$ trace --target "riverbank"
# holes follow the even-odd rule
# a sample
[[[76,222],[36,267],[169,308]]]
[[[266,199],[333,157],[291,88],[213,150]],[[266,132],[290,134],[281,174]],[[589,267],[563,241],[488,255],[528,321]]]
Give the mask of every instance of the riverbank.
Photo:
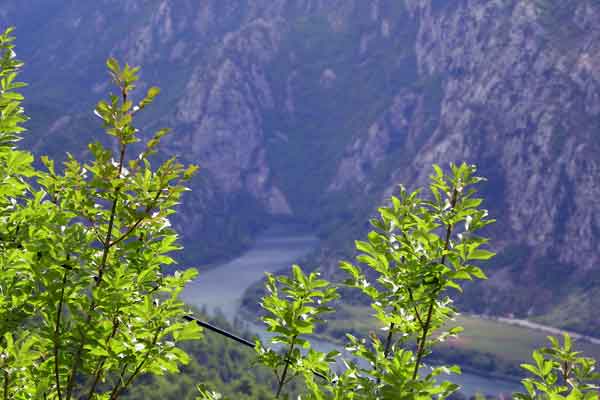
[[[258,234],[251,248],[235,259],[209,269],[201,268],[199,272],[199,277],[188,285],[182,294],[182,299],[189,304],[205,309],[210,314],[222,313],[230,323],[237,316],[242,297],[247,288],[264,277],[266,272],[274,273],[289,266],[294,262],[306,255],[318,245],[318,238],[296,225],[276,225]]]
[[[519,332],[519,338],[513,338],[510,332],[504,332],[497,327],[483,324],[476,318],[460,316],[449,327],[462,326],[466,329],[459,337],[446,339],[443,343],[438,344],[430,362],[437,364],[458,364],[464,370],[491,378],[517,382],[525,375],[519,364],[528,360],[531,353],[529,350],[530,346],[538,347],[544,344],[542,339],[529,342],[529,336]],[[336,314],[332,316],[316,335],[319,339],[331,341],[344,346],[346,342],[345,334],[349,333],[358,337],[364,337],[370,332],[377,332],[383,328],[372,316],[373,311],[368,306],[357,306],[339,305]],[[510,352],[510,357],[503,357],[503,353],[508,353],[507,349],[519,342],[517,348],[524,353]]]
[[[536,325],[522,324],[518,321],[465,314],[458,316],[448,324],[448,328],[459,326],[465,329],[457,338],[449,338],[437,346],[435,356],[440,362],[457,364],[490,376],[513,380],[525,376],[525,371],[519,366],[525,362],[531,362],[531,351],[549,345],[547,334],[557,335],[563,332],[550,327]],[[329,321],[318,334],[321,339],[331,340],[341,344],[345,343],[345,334],[348,332],[357,336],[363,336],[370,331],[377,331],[382,328],[372,316],[373,312],[369,306],[347,305],[342,304],[337,307],[335,315],[331,315]],[[587,340],[574,340],[574,347],[587,356],[600,359],[600,345]]]
[[[285,269],[314,250],[318,244],[318,238],[306,232],[299,233],[284,226],[279,226],[266,231],[257,237],[254,246],[238,258],[210,270],[202,269],[199,278],[188,286],[184,291],[182,296],[183,300],[211,314],[220,313],[230,322],[240,317],[239,308],[242,297],[246,289],[262,279],[265,272],[277,272]],[[472,394],[478,392],[494,394],[507,393],[518,387],[515,383],[503,379],[491,378],[479,371],[471,374],[465,370],[464,375],[448,377],[463,387],[463,393]],[[256,325],[256,314],[247,318],[245,322],[254,329],[254,333],[265,334],[261,327]],[[339,345],[324,341],[317,341],[318,348],[339,348]],[[368,331],[361,331],[361,335]]]
[[[527,320],[511,318],[480,315],[473,315],[479,318],[493,320],[511,325],[518,326],[547,333],[551,335],[561,335],[566,334],[570,335],[572,339],[585,342],[596,345],[600,345],[600,338],[590,336],[571,331],[565,330],[534,322]]]
[[[291,230],[302,236],[311,235],[318,243],[318,238],[312,234],[310,227],[303,223],[293,219],[282,217],[273,218],[270,225],[263,226],[254,231],[252,235],[247,237],[236,247],[232,247],[233,250],[229,254],[211,258],[200,265],[191,265],[199,270],[200,274],[233,262],[256,247],[257,241],[266,237],[275,236],[288,233]],[[194,264],[187,260],[180,260],[180,263],[187,264]]]

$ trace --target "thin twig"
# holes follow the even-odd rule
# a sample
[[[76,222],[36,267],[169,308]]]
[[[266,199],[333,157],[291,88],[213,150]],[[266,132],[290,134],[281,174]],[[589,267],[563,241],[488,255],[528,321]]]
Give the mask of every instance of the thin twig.
[[[289,377],[288,378],[284,383],[284,385],[286,385],[300,375],[299,373],[295,373],[295,374]]]
[[[165,188],[161,185],[155,197],[153,198],[152,203],[147,206],[144,211],[144,216],[140,217],[133,225],[128,228],[126,232],[116,239],[109,244],[109,248],[117,244],[128,237],[147,217],[150,210],[155,207],[160,197],[162,191]]]
[[[417,346],[417,358],[412,378],[414,380],[417,376],[425,349],[425,346],[428,334],[431,327],[431,321],[437,297],[441,288],[438,287],[433,293],[428,309],[427,315],[422,335]],[[453,224],[448,224],[447,228],[444,248],[440,263],[440,264],[444,265],[446,260],[446,253],[449,248],[451,234],[453,228]],[[455,208],[458,197],[458,191],[455,186],[453,193],[451,203],[451,210]]]
[[[98,242],[102,243],[103,242],[101,234],[99,230],[98,229],[97,222],[94,217],[85,212],[85,210],[81,210],[81,212],[85,218],[87,218],[94,233]]]
[[[153,338],[152,344],[149,347],[144,358],[138,365],[130,376],[124,384],[120,388],[116,385],[111,394],[110,400],[116,400],[122,392],[128,388],[128,387],[139,374],[141,370],[149,358],[152,350],[156,344],[159,335],[162,330],[161,326],[156,332]]]
[[[384,351],[384,358],[386,358],[387,359],[390,353],[391,345],[393,334],[393,330],[395,326],[394,322],[390,323],[388,337],[387,335],[386,343]]]
[[[95,286],[98,287],[102,282],[103,273],[107,263],[108,255],[110,249],[109,245],[112,237],[112,229],[113,229],[120,188],[118,186],[115,190],[114,195],[106,238],[103,244],[104,247],[101,262],[98,268],[98,272]],[[80,330],[81,337],[81,341],[74,357],[68,382],[66,400],[70,400],[83,350],[86,342],[86,338],[83,330]],[[117,177],[121,177],[125,156],[126,145],[121,140],[120,147],[120,152]],[[89,324],[92,317],[92,313],[96,307],[96,302],[92,298],[86,319],[85,325]],[[123,101],[126,102],[127,94],[123,88]]]
[[[9,389],[8,391],[9,383],[9,375],[7,371],[5,369],[4,374],[4,383],[3,387],[4,393],[4,400],[8,400],[9,398]]]
[[[63,276],[61,292],[56,312],[56,322],[54,336],[54,367],[55,379],[57,390],[58,399],[62,400],[62,394],[61,390],[59,369],[60,339],[60,329],[65,289],[67,278],[68,269],[65,269]]]
[[[413,293],[411,288],[407,286],[407,291],[409,295],[409,298],[413,306],[414,312],[421,329],[425,328],[424,327],[423,321],[419,311],[415,300],[414,299]],[[404,231],[400,231],[405,240],[409,241],[408,240],[406,233]],[[402,263],[404,263],[404,255],[402,258]]]
[[[278,385],[278,389],[276,394],[276,398],[279,398],[279,396],[283,388],[285,381],[290,362],[290,358],[294,348],[296,339],[297,337],[298,336],[294,335],[291,342],[290,347],[287,354],[286,353],[284,370],[283,370],[281,378]]]
[[[91,399],[93,394],[95,391],[97,385],[102,377],[103,367],[106,361],[107,356],[102,357],[97,366],[93,383],[88,394],[88,399]],[[107,346],[110,341],[116,334],[119,324],[118,318],[115,316],[113,319],[113,327],[111,333],[105,342]]]
[[[410,287],[406,289],[408,290],[409,298],[413,306],[416,318],[419,323],[421,329],[425,328],[424,327],[423,321],[417,307],[417,305],[414,299],[412,290]]]
[[[120,376],[119,374],[119,379],[115,385],[112,392],[111,393],[111,397],[114,392],[115,394],[118,389],[119,389],[121,384],[123,383],[123,379],[128,366],[128,363],[124,363],[121,369]]]
[[[104,248],[102,258],[100,265],[98,269],[98,275],[96,285],[98,286],[101,284],[105,267],[107,262],[109,251],[111,246],[110,244],[112,236],[112,232],[114,225],[114,221],[116,214],[116,210],[118,202],[119,194],[119,188],[116,188],[112,205],[111,210],[108,226],[106,238],[104,242]],[[118,176],[122,175],[121,174],[123,164],[125,149],[125,145],[121,145],[120,159],[118,172]]]

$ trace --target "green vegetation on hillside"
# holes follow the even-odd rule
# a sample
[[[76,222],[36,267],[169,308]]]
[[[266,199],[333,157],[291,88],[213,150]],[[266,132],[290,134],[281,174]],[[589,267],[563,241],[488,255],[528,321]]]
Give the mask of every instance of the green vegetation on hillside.
[[[179,249],[169,218],[197,167],[185,167],[174,158],[163,160],[153,157],[168,129],[159,129],[150,140],[142,141],[135,117],[152,103],[160,89],[151,86],[139,99],[134,97],[139,68],[108,59],[107,67],[117,91],[94,109],[113,145],[90,143],[91,160],[82,163],[70,154],[61,167],[48,157],[42,157],[43,168],[34,168],[32,154],[16,149],[26,119],[19,90],[25,85],[15,80],[22,65],[16,58],[10,29],[0,35],[0,195],[0,396],[4,399],[32,399],[47,400],[143,398],[162,396],[193,397],[192,384],[197,382],[200,400],[224,399],[215,389],[240,399],[298,398],[309,400],[422,400],[451,398],[460,387],[443,379],[444,375],[461,373],[457,366],[429,365],[440,343],[459,334],[463,328],[447,324],[457,314],[452,298],[462,292],[464,281],[487,278],[479,265],[494,256],[480,230],[494,222],[481,206],[483,199],[476,197],[477,185],[485,179],[477,176],[475,165],[451,164],[448,172],[434,164],[427,195],[420,189],[410,192],[402,187],[371,221],[372,230],[364,241],[354,242],[358,255],[354,262],[342,261],[339,268],[348,276],[343,287],[367,297],[375,318],[371,333],[346,334],[348,360],[335,351],[326,354],[312,348],[310,335],[317,332],[338,296],[336,286],[320,277],[318,272],[306,273],[296,264],[289,276],[269,276],[261,304],[271,337],[256,340],[255,361],[271,369],[276,380],[270,380],[262,368],[250,372],[249,354],[214,337],[203,345],[182,343],[202,339],[200,327],[186,318],[189,311],[178,298],[185,285],[197,275],[195,270],[167,272],[165,267],[174,263],[171,253]],[[533,351],[533,364],[521,365],[531,376],[523,380],[525,393],[514,395],[518,400],[597,400],[600,375],[594,372],[595,361],[574,351],[568,334],[560,341],[550,337],[551,347]],[[140,142],[142,152],[132,156],[132,144]],[[185,364],[187,375],[180,375]]]
[[[168,399],[187,400],[194,400],[199,395],[195,385],[203,383],[213,390],[219,389],[225,396],[240,400],[270,400],[274,398],[273,386],[268,383],[272,377],[272,372],[266,368],[256,364],[254,351],[229,340],[213,332],[206,332],[202,341],[186,343],[183,348],[190,356],[190,363],[182,368],[180,374],[155,377],[149,376],[141,377],[139,383],[132,387],[124,398],[128,400],[164,400]],[[222,318],[217,318],[209,322],[227,331],[233,328]],[[247,339],[251,337],[247,334],[243,334]]]
[[[1,394],[4,399],[53,399],[92,398],[117,399],[143,374],[161,375],[178,371],[180,366],[189,362],[189,356],[177,345],[184,341],[201,338],[199,326],[181,320],[187,311],[177,295],[196,274],[194,269],[165,274],[162,268],[175,262],[168,254],[178,249],[177,237],[168,220],[196,166],[185,167],[172,158],[158,164],[152,156],[169,129],[158,130],[137,155],[131,155],[131,144],[141,141],[133,117],[150,105],[160,90],[152,86],[141,98],[132,100],[139,70],[109,58],[107,65],[118,94],[98,103],[95,112],[113,143],[110,148],[98,142],[89,144],[91,159],[82,163],[70,154],[60,167],[49,157],[41,157],[42,169],[34,169],[32,154],[14,148],[27,118],[21,104],[23,96],[17,91],[25,85],[15,80],[23,64],[16,59],[10,28],[0,36],[0,170],[3,184],[0,188],[0,286],[0,347],[2,354]]]

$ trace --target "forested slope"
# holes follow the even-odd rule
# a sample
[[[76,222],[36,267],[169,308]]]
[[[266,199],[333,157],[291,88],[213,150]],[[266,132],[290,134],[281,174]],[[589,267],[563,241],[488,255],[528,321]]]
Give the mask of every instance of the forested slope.
[[[0,23],[17,25],[22,58],[28,61],[25,79],[32,83],[27,94],[32,121],[30,143],[38,152],[79,151],[98,126],[88,111],[107,85],[102,62],[111,54],[145,67],[143,80],[155,82],[165,90],[156,113],[146,119],[146,126],[170,125],[178,132],[167,145],[166,153],[179,155],[204,167],[176,224],[185,234],[189,259],[205,262],[216,257],[231,256],[250,240],[252,233],[271,218],[295,218],[311,223],[326,240],[315,262],[334,274],[338,258],[351,256],[351,241],[366,229],[364,221],[399,182],[412,187],[423,183],[431,162],[465,161],[479,165],[481,174],[490,178],[484,190],[489,213],[501,221],[490,233],[499,252],[488,282],[469,289],[463,308],[481,313],[512,313],[591,333],[597,328],[595,295],[600,287],[598,236],[600,229],[600,193],[598,115],[600,111],[599,63],[600,7],[594,0],[566,3],[554,1],[422,0],[276,0],[150,1],[46,2],[5,0],[0,8]]]

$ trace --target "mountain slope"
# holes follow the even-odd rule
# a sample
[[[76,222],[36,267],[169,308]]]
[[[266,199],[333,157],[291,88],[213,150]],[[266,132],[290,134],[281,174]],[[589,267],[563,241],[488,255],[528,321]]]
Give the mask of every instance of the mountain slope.
[[[395,105],[372,125],[372,136],[358,138],[348,149],[332,187],[336,190],[367,184],[373,177],[363,168],[390,162],[384,154],[393,138],[408,140],[409,162],[388,166],[392,173],[384,188],[397,181],[410,185],[424,183],[430,164],[465,160],[479,165],[482,174],[489,178],[485,192],[491,212],[499,220],[491,234],[500,253],[491,272],[492,278],[472,292],[465,306],[477,312],[511,312],[524,316],[542,315],[557,304],[566,303],[573,312],[573,295],[585,298],[591,281],[597,280],[600,193],[598,119],[600,70],[597,66],[600,56],[598,44],[600,8],[597,2],[583,1],[566,12],[559,3],[547,5],[543,12],[530,1],[495,2],[485,1],[430,2],[416,1],[410,4],[415,17],[419,19],[419,32],[415,46],[420,76],[441,79],[440,118],[431,136],[415,112],[419,107],[419,96],[399,94]],[[592,333],[598,324],[594,322],[592,300],[581,303],[576,320],[567,321],[557,315],[549,321]]]
[[[568,3],[552,0],[244,0],[179,0],[71,2],[49,0],[43,8],[35,1],[6,0],[0,8],[0,23],[17,24],[22,58],[28,61],[30,113],[35,121],[29,143],[38,152],[62,153],[67,142],[75,151],[98,130],[88,110],[108,87],[102,61],[111,54],[144,68],[142,87],[151,83],[163,87],[162,99],[143,121],[145,129],[172,125],[177,132],[167,144],[166,154],[175,154],[204,168],[176,222],[192,252],[187,257],[201,262],[237,252],[256,229],[272,218],[296,218],[312,224],[326,241],[315,260],[333,275],[337,259],[351,256],[351,240],[365,233],[367,219],[399,182],[411,187],[424,184],[432,163],[463,161],[477,164],[489,180],[483,189],[487,206],[499,222],[488,232],[499,252],[486,283],[469,289],[464,309],[488,313],[513,313],[592,333],[597,326],[593,314],[600,285],[598,237],[600,230],[599,118],[600,108],[600,2],[591,0]],[[583,317],[566,319],[576,311]]]

